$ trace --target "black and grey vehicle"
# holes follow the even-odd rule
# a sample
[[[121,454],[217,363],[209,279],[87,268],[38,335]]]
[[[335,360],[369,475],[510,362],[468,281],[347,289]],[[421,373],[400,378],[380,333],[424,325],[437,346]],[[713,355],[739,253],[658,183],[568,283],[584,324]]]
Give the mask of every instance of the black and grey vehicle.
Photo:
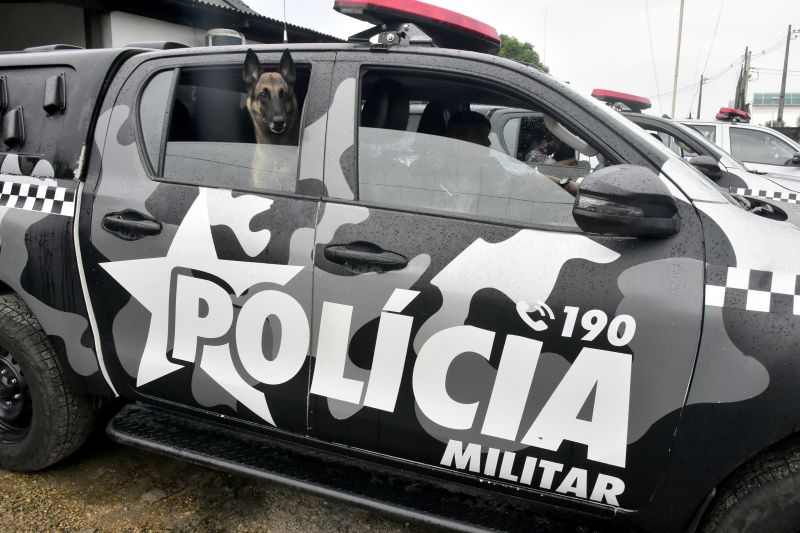
[[[43,469],[74,451],[86,438],[99,401],[118,396],[128,401],[107,429],[120,442],[454,528],[503,530],[794,531],[800,512],[800,480],[794,475],[800,456],[797,350],[800,345],[800,235],[794,225],[748,212],[667,147],[617,113],[533,68],[491,55],[500,42],[493,28],[443,10],[426,17],[427,5],[411,0],[338,0],[337,9],[375,22],[376,44],[364,33],[349,43],[254,46],[260,72],[281,72],[298,102],[298,145],[257,142],[246,83],[248,47],[28,52],[0,56],[0,78],[4,92],[0,216],[0,468],[25,471]],[[555,140],[539,139],[535,148],[556,162],[528,160],[494,146],[489,109],[539,116]],[[408,24],[426,33],[435,46],[409,46]],[[580,169],[581,184],[555,167]],[[566,145],[575,157],[559,159]]]

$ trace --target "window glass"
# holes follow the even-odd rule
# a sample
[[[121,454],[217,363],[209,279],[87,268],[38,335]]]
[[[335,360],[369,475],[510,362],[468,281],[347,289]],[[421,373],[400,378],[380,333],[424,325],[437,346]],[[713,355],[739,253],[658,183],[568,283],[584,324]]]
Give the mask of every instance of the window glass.
[[[687,160],[692,158],[698,155],[691,148],[674,136],[662,130],[648,129],[647,131],[655,138],[661,142],[676,154],[681,157]]]
[[[170,115],[162,177],[170,181],[222,188],[270,190],[292,192],[296,191],[299,148],[298,143],[302,110],[310,79],[310,68],[292,65],[294,76],[275,65],[258,65],[257,76],[252,86],[254,105],[248,106],[248,88],[243,80],[243,66],[187,68],[180,71]],[[146,146],[160,146],[161,133],[155,128],[146,128],[143,110],[142,119]]]
[[[731,153],[735,158],[745,162],[774,165],[784,165],[791,164],[792,158],[795,151],[790,145],[779,138],[764,131],[732,127],[730,131]]]
[[[513,154],[517,154],[517,144],[519,136],[520,126],[521,120],[518,118],[511,118],[505,125],[503,131],[505,146],[509,153]]]
[[[687,124],[692,128],[702,134],[705,138],[713,143],[716,141],[716,126],[703,125]]]
[[[160,72],[149,81],[142,94],[139,107],[141,127],[146,151],[153,169],[159,169],[161,140],[163,135],[165,118],[167,114],[168,101],[174,75],[174,70]]]
[[[603,158],[590,148],[583,154],[548,130],[545,113],[512,97],[458,78],[433,75],[423,76],[387,73],[369,73],[363,77],[362,99],[358,146],[359,198],[365,201],[417,209],[427,209],[520,222],[575,226],[571,213],[577,181],[602,165]],[[562,177],[571,180],[573,191],[561,184]],[[574,138],[571,143],[580,147],[580,139]]]

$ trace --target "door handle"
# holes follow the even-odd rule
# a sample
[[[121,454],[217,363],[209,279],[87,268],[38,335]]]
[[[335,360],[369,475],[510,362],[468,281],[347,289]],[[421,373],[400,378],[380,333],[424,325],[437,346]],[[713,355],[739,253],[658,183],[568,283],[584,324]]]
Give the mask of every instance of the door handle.
[[[372,243],[358,241],[345,245],[329,245],[324,250],[324,255],[326,259],[334,263],[342,265],[351,270],[358,272],[381,272],[405,268],[409,261],[402,255],[395,252],[384,250],[380,247]]]
[[[102,225],[103,229],[121,239],[131,241],[147,236],[157,235],[162,231],[162,223],[149,216],[130,209],[127,209],[120,212],[116,212],[105,215],[102,221]]]

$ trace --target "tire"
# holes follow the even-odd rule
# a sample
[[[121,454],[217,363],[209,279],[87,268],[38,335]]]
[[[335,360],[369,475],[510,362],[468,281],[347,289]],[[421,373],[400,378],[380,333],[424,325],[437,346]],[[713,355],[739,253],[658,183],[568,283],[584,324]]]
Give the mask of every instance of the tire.
[[[90,397],[79,394],[68,378],[68,370],[57,357],[39,322],[20,298],[13,294],[0,295],[0,390],[0,469],[27,472],[40,470],[55,463],[77,450],[86,440],[94,425],[96,410]]]
[[[700,531],[704,533],[741,532],[799,533],[800,529],[800,440],[793,440],[761,454],[755,459],[741,468],[731,479],[724,484],[707,513]]]

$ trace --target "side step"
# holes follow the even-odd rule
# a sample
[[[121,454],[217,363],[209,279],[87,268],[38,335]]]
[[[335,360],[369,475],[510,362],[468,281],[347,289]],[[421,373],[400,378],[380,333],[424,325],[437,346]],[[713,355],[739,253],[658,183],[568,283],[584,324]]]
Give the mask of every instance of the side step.
[[[107,431],[111,438],[118,442],[222,470],[247,475],[293,487],[319,495],[378,510],[434,525],[464,531],[526,531],[547,532],[578,531],[585,532],[611,529],[611,525],[604,520],[602,524],[583,514],[584,520],[553,516],[553,510],[537,502],[508,495],[494,495],[468,485],[440,480],[377,463],[317,449],[307,445],[161,408],[140,404],[128,404],[108,423]]]

